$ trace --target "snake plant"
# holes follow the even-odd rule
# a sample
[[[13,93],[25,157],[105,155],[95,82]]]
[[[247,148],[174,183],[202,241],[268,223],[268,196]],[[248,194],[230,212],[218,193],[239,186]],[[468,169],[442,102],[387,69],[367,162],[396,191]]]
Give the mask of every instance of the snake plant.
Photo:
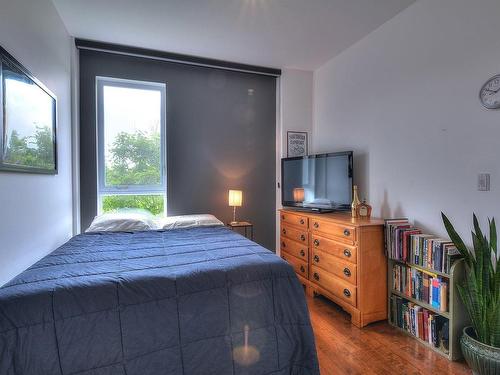
[[[457,286],[459,294],[467,310],[478,339],[482,343],[495,347],[500,347],[500,257],[497,251],[497,234],[495,220],[489,220],[489,240],[482,232],[475,214],[473,216],[473,225],[472,238],[473,250],[468,249],[447,217],[442,213],[443,222],[450,238],[464,259],[466,269],[464,282]]]

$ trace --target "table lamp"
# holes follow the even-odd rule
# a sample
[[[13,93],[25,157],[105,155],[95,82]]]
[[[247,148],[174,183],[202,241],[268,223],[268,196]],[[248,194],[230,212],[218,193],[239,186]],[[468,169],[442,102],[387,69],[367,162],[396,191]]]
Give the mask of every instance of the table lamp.
[[[240,190],[229,190],[229,194],[228,199],[229,206],[233,207],[233,221],[230,223],[233,224],[237,223],[236,218],[236,209],[237,205],[238,207],[242,206],[242,191]]]

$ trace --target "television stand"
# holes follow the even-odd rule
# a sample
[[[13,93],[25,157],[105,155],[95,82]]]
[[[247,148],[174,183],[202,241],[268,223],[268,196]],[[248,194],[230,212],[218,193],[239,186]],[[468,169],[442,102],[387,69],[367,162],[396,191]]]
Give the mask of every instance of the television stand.
[[[384,254],[384,221],[376,218],[365,219],[353,218],[350,212],[323,214],[298,212],[283,208],[280,212],[280,256],[292,265],[300,282],[304,285],[309,296],[323,295],[340,306],[351,315],[351,322],[358,327],[362,327],[372,322],[387,319],[387,261]]]

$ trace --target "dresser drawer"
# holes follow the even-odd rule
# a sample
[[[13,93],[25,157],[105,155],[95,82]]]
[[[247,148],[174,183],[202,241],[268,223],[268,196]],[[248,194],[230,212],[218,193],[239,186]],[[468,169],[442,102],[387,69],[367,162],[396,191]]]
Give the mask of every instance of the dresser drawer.
[[[290,224],[293,225],[307,229],[308,227],[308,220],[307,216],[303,216],[301,215],[284,212],[281,212],[280,218],[282,223]]]
[[[281,254],[281,258],[285,260],[291,265],[292,265],[296,273],[302,276],[307,279],[308,277],[308,268],[307,263],[284,251],[282,251]]]
[[[327,253],[317,249],[312,249],[312,256],[311,261],[312,265],[317,266],[333,274],[355,286],[357,285],[357,266],[351,262],[345,261],[338,257]]]
[[[312,236],[312,240],[311,249],[318,249],[327,253],[335,256],[352,263],[357,263],[357,248],[354,246],[350,246],[340,242],[330,239],[323,237],[313,233]]]
[[[338,237],[353,244],[356,240],[356,227],[348,226],[327,221],[315,219],[312,219],[310,225],[311,230],[326,233],[333,236]]]
[[[306,247],[308,244],[308,234],[307,229],[302,229],[293,227],[282,223],[281,228],[281,236],[304,244],[305,244]]]
[[[281,236],[280,239],[280,246],[281,250],[286,252],[296,257],[301,259],[306,262],[308,262],[308,255],[309,253],[307,243],[300,243],[289,239],[285,237]]]
[[[357,306],[357,288],[349,283],[342,280],[326,271],[325,271],[318,267],[312,265],[311,270],[312,275],[311,280],[337,297],[355,307]]]

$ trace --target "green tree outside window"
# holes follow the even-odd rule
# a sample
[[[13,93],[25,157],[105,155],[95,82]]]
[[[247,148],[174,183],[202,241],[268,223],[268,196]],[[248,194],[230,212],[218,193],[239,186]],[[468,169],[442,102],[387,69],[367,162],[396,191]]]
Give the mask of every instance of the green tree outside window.
[[[106,186],[161,185],[161,138],[159,132],[146,133],[139,131],[133,133],[121,132],[117,134],[109,151],[109,157],[106,162],[105,179]],[[163,195],[155,194],[139,195],[135,195],[107,195],[102,197],[103,212],[108,212],[123,208],[139,208],[147,210],[156,215],[164,213],[164,200]]]

